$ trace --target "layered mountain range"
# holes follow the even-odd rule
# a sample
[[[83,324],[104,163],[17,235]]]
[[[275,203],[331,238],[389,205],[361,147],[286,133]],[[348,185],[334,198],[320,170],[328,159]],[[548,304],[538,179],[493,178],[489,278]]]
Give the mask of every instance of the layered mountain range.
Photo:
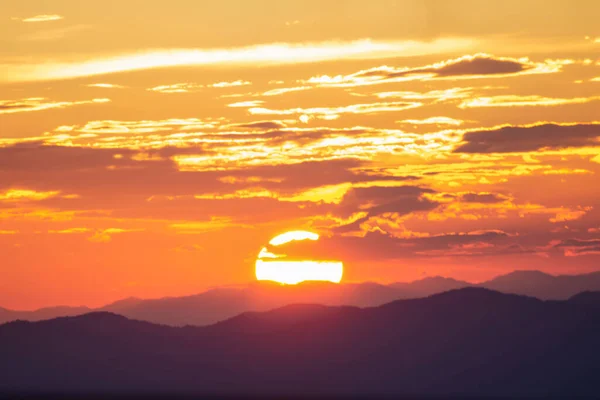
[[[83,307],[64,307],[46,308],[34,311],[14,311],[0,308],[0,323],[18,320],[37,321],[63,316],[72,316],[85,314],[94,311],[106,311],[133,319],[174,326],[197,325],[206,325],[227,319],[247,311],[265,311],[291,304],[307,303],[334,306],[344,305],[362,307],[378,306],[399,299],[419,298],[454,289],[469,287],[480,287],[507,293],[526,295],[544,300],[563,300],[585,291],[600,291],[600,272],[578,275],[563,275],[555,276],[536,271],[517,271],[477,284],[441,277],[432,277],[408,283],[395,283],[388,285],[372,283],[338,284],[319,282],[308,282],[298,285],[282,285],[270,282],[256,282],[243,287],[231,288],[225,287],[213,289],[196,295],[156,299],[129,298],[95,309]]]

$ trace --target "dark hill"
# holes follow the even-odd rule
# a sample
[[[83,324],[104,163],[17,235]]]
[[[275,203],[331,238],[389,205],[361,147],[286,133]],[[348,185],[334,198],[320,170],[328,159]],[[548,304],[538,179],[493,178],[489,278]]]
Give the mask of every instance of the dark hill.
[[[600,395],[599,365],[600,345],[597,338],[600,331],[600,312],[572,301],[545,301],[478,288],[465,288],[420,299],[395,301],[376,308],[329,307],[306,305],[291,306],[265,313],[248,313],[213,326],[176,328],[129,320],[105,312],[32,323],[18,322],[0,326],[0,392],[181,394],[266,395],[288,394],[301,395],[382,395],[557,396]]]

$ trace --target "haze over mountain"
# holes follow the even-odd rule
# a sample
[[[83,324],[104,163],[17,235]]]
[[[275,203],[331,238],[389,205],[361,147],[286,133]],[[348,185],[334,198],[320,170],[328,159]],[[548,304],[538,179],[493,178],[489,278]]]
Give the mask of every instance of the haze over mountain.
[[[37,321],[50,319],[62,316],[72,316],[81,315],[93,311],[93,309],[86,307],[76,307],[58,306],[56,307],[49,307],[31,311],[17,311],[5,309],[0,307],[0,323],[16,320]]]
[[[425,297],[433,294],[471,286],[478,286],[506,293],[520,294],[543,299],[565,299],[585,291],[600,291],[600,272],[587,274],[554,276],[537,271],[516,271],[485,282],[477,284],[441,277],[430,277],[407,283],[401,282],[385,285],[375,283],[335,284],[323,282],[308,282],[298,285],[282,285],[271,282],[257,282],[238,288],[225,287],[212,289],[196,295],[156,299],[147,299],[127,298],[96,309],[84,307],[58,307],[41,309],[36,311],[15,311],[0,309],[0,323],[18,320],[36,321],[58,317],[79,315],[95,311],[107,311],[133,319],[174,326],[195,325],[208,325],[248,311],[265,311],[291,304],[306,303],[336,306],[344,305],[362,307],[378,306],[394,300]]]
[[[554,276],[538,271],[515,271],[508,274],[499,276],[493,279],[483,283],[479,286],[506,293],[522,294],[543,299],[566,299],[579,293],[585,291],[596,291],[600,290],[600,272],[576,275],[562,275]]]
[[[497,396],[592,395],[600,393],[598,374],[600,315],[597,301],[542,301],[534,298],[500,293],[480,288],[464,288],[420,299],[395,301],[375,308],[331,307],[320,305],[293,305],[262,313],[247,313],[211,326],[179,328],[155,325],[104,312],[37,322],[13,322],[0,326],[0,391],[26,393],[115,393],[267,395],[287,394],[304,395],[492,395]]]

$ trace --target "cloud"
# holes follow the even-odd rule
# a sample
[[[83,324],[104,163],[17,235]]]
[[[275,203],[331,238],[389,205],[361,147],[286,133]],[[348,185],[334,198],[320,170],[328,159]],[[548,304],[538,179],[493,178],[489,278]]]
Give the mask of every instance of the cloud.
[[[105,88],[112,89],[110,88],[117,89],[122,89],[127,87],[120,85],[116,84],[102,83],[93,83],[95,84],[90,84],[84,85],[88,87],[101,88]]]
[[[299,86],[295,87],[279,88],[269,90],[258,94],[256,95],[263,96],[268,96],[266,97],[280,95],[292,92],[303,91],[308,90],[312,88],[311,86]]]
[[[569,239],[556,242],[551,242],[550,245],[557,249],[562,250],[564,255],[568,257],[573,257],[587,255],[600,255],[600,239]]]
[[[220,217],[212,216],[209,220],[205,221],[192,221],[176,223],[173,223],[169,225],[170,228],[182,234],[199,234],[219,230],[226,227],[234,226],[236,224],[228,217]]]
[[[92,229],[88,228],[79,227],[75,227],[73,228],[69,228],[57,230],[49,230],[48,233],[53,234],[77,234],[86,233],[92,231]]]
[[[59,195],[60,191],[53,191],[39,192],[34,190],[20,189],[9,189],[2,193],[0,191],[0,202],[4,201],[5,202],[35,201],[43,200],[52,197]]]
[[[373,114],[385,112],[395,112],[422,106],[422,103],[414,102],[374,102],[376,103],[356,104],[346,106],[330,107],[297,108],[285,109],[273,109],[258,107],[253,107],[248,110],[250,114],[257,115],[305,115],[310,118],[327,119],[335,119],[344,114]]]
[[[490,193],[480,192],[482,193],[442,193],[428,194],[424,196],[441,203],[439,207],[427,213],[426,220],[433,222],[441,222],[450,220],[459,221],[470,221],[501,220],[521,218],[536,218],[538,224],[545,222],[538,217],[547,218],[546,222],[555,223],[576,220],[581,218],[593,208],[589,206],[580,206],[576,205],[555,207],[530,202],[516,203],[513,198],[499,194],[486,195]]]
[[[349,87],[371,85],[389,82],[398,82],[416,80],[448,79],[496,78],[532,74],[539,74],[559,72],[564,64],[568,64],[571,61],[559,60],[547,60],[543,62],[534,62],[526,58],[497,57],[489,54],[479,53],[474,55],[468,55],[425,66],[415,68],[382,66],[361,71],[348,75],[329,76],[325,75],[313,77],[303,82],[319,86],[326,86]]]
[[[432,235],[426,234],[422,236],[412,235],[407,231],[405,236],[378,231],[367,232],[364,236],[335,236],[329,240],[328,246],[336,248],[341,248],[345,256],[354,259],[372,262],[376,258],[380,260],[405,258],[440,257],[475,257],[535,253],[536,249],[524,247],[517,242],[518,237],[499,229],[477,230],[462,232],[451,232]]]
[[[184,93],[195,92],[201,90],[205,85],[190,83],[176,83],[178,84],[165,85],[157,86],[152,88],[148,88],[147,90],[161,93]]]
[[[492,193],[465,193],[460,195],[460,200],[464,202],[477,203],[482,203],[486,204],[491,203],[498,203],[506,201],[510,199],[510,198],[500,194]]]
[[[225,81],[214,83],[207,86],[211,87],[218,88],[223,88],[234,87],[251,85],[252,83],[248,81],[241,80],[238,80],[234,81],[230,81],[232,82]]]
[[[585,97],[579,98],[552,98],[535,95],[524,96],[512,95],[500,95],[502,96],[482,97],[476,98],[463,101],[458,107],[463,108],[498,107],[512,107],[535,106],[555,106],[573,104],[581,104],[590,102],[600,100],[600,96]]]
[[[524,247],[516,243],[501,243],[506,242],[504,233],[475,235],[471,233],[463,234],[443,235],[444,238],[450,239],[446,245],[439,248],[435,248],[420,250],[415,250],[414,254],[419,256],[432,257],[465,257],[498,256],[520,254],[529,254],[538,252],[534,249]],[[464,243],[453,243],[455,238],[468,238],[468,242]],[[430,240],[429,237],[424,240]],[[434,236],[432,239],[438,238]]]
[[[508,126],[486,130],[471,131],[464,134],[462,144],[455,148],[454,153],[498,153],[529,152],[547,149],[560,149],[574,147],[596,146],[600,145],[600,124],[562,124],[546,123],[537,125],[523,126]]]
[[[38,143],[27,143],[0,148],[0,194],[4,203],[17,203],[42,202],[43,206],[58,209],[112,210],[121,212],[125,215],[150,215],[154,218],[167,215],[183,219],[191,215],[198,215],[199,210],[205,215],[217,210],[228,215],[232,213],[238,216],[245,214],[257,215],[283,209],[289,210],[289,214],[300,212],[296,204],[282,205],[281,202],[318,202],[328,190],[323,187],[345,183],[364,183],[380,181],[399,182],[415,178],[400,175],[390,176],[363,169],[361,161],[353,159],[324,160],[309,162],[303,159],[294,164],[284,165],[267,164],[226,169],[181,171],[173,160],[167,158],[165,147],[154,150],[159,157],[138,157],[138,151],[131,149],[104,149],[88,147],[42,145]],[[248,201],[254,198],[266,199],[270,202],[258,202],[247,209],[241,207],[241,201]],[[190,149],[172,149],[179,154]],[[216,199],[232,199],[230,203]],[[318,191],[309,192],[314,188],[324,188]],[[260,214],[257,207],[264,207]],[[73,198],[72,193],[80,196]],[[307,209],[303,213],[313,212]]]
[[[368,231],[387,232],[379,225],[387,223],[386,218],[381,219],[376,217],[386,214],[390,218],[395,218],[415,212],[428,211],[437,207],[439,203],[431,200],[423,195],[427,193],[435,193],[431,189],[414,186],[374,186],[365,187],[355,187],[348,190],[335,208],[334,213],[345,219],[342,224],[333,228],[334,232],[345,234],[360,234]]]
[[[29,64],[3,63],[0,67],[4,72],[0,77],[0,81],[11,82],[55,80],[164,67],[210,65],[255,65],[292,64],[321,61],[348,59],[369,59],[386,58],[400,54],[405,57],[413,55],[441,53],[455,50],[464,49],[472,44],[472,40],[451,38],[424,42],[404,41],[377,41],[369,40],[320,42],[314,43],[282,43],[233,48],[211,49],[186,49],[144,50],[133,53],[99,58],[85,54],[81,55],[81,61],[47,62],[39,61]]]
[[[130,232],[137,232],[141,229],[134,229],[112,228],[106,228],[108,229],[97,230],[94,235],[87,239],[92,242],[102,243],[106,243],[112,241],[112,236],[116,234],[120,234]]]
[[[264,101],[260,100],[253,100],[249,101],[245,101],[228,104],[228,107],[235,107],[233,108],[239,107],[243,108],[256,107],[264,103]]]
[[[206,85],[202,84],[186,82],[167,85],[162,85],[146,89],[149,91],[152,91],[162,93],[188,93],[201,91],[204,88],[225,88],[243,86],[247,85],[251,85],[252,83],[248,81],[239,80],[230,82],[226,81],[218,82]]]
[[[472,95],[473,87],[456,87],[454,88],[439,90],[433,90],[426,92],[402,91],[392,91],[375,93],[375,96],[382,99],[391,98],[401,98],[407,100],[434,100],[437,102],[441,102],[450,100],[466,98]],[[485,89],[486,87],[477,89]]]
[[[49,146],[71,146],[92,147],[100,149],[135,149],[135,156],[139,161],[143,156],[147,161],[172,158],[180,170],[196,171],[278,164],[294,164],[306,161],[308,155],[313,161],[351,158],[368,160],[379,155],[392,153],[429,156],[434,151],[449,152],[462,136],[450,131],[425,134],[409,133],[397,129],[305,127],[291,127],[263,130],[244,128],[240,129],[223,118],[187,119],[124,121],[100,120],[81,125],[65,125],[38,137],[23,139],[0,139],[0,146],[25,145],[28,141]],[[122,163],[114,162],[113,167],[125,167]]]
[[[172,119],[156,120],[142,120],[130,121],[108,120],[101,120],[91,121],[83,125],[61,126],[54,130],[59,134],[78,134],[83,135],[83,139],[92,135],[111,134],[132,134],[155,133],[184,132],[202,129],[215,129],[219,124],[220,119],[205,118],[207,119],[189,118],[178,119],[173,117]],[[157,138],[149,137],[151,141]],[[143,138],[137,137],[136,141]],[[163,144],[168,146],[168,143]]]
[[[43,14],[34,16],[30,17],[22,18],[14,17],[10,19],[14,20],[28,23],[35,22],[42,22],[55,21],[59,20],[64,19],[64,17],[60,15],[56,14]]]
[[[462,125],[465,121],[447,117],[440,116],[436,117],[431,117],[424,119],[418,120],[420,119],[411,119],[396,121],[396,123],[418,125],[450,125],[457,126]]]
[[[73,173],[80,171],[88,171],[92,169],[100,169],[105,170],[109,165],[124,166],[131,166],[136,163],[130,159],[135,153],[127,149],[100,149],[64,146],[51,146],[34,142],[32,143],[22,143],[6,147],[0,147],[0,171],[14,177],[31,174],[32,177],[39,176],[57,171],[67,171]]]
[[[94,104],[98,104],[110,102],[110,99],[103,98],[80,101],[51,101],[45,98],[25,98],[27,99],[15,100],[0,100],[0,114],[6,114],[24,112],[40,111],[50,109],[71,107],[77,105]]]
[[[281,122],[277,121],[258,121],[249,123],[229,125],[232,127],[252,129],[259,129],[268,130],[277,129],[281,129],[287,126]]]

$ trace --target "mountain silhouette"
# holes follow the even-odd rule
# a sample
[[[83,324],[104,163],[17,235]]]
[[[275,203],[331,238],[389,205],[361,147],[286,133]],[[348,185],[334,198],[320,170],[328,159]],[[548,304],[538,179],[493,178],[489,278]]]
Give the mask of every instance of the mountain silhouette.
[[[600,311],[574,299],[559,301],[544,301],[529,297],[501,293],[481,288],[465,288],[419,299],[401,300],[370,308],[293,305],[262,313],[249,312],[207,327],[172,327],[131,320],[111,313],[103,312],[38,322],[13,322],[0,326],[0,391],[5,393],[86,394],[191,394],[272,396],[290,394],[305,396],[330,395],[459,396],[600,396],[598,375]]]
[[[62,316],[76,316],[91,312],[92,309],[85,307],[76,307],[58,306],[56,307],[49,307],[31,311],[15,311],[6,309],[0,307],[0,324],[5,322],[17,320],[38,321],[50,319]]]
[[[401,282],[393,283],[388,286],[402,290],[403,294],[407,298],[428,296],[429,295],[466,287],[475,285],[468,282],[457,280],[451,278],[435,276],[437,277],[429,277],[419,280],[411,282]]]
[[[508,274],[497,277],[481,284],[479,286],[506,293],[521,294],[536,297],[542,299],[566,299],[584,291],[596,291],[600,290],[600,272],[595,272],[587,274],[575,275],[564,275],[554,276],[538,271],[515,271]]]
[[[245,286],[233,288],[227,287],[216,288],[196,295],[155,299],[127,298],[92,311],[107,311],[133,319],[174,326],[196,325],[201,326],[215,323],[248,311],[265,311],[291,304],[309,303],[336,306],[344,305],[362,307],[378,306],[399,299],[419,298],[455,289],[473,286],[486,288],[501,292],[525,295],[542,299],[564,300],[584,291],[600,291],[600,272],[580,275],[569,275],[555,276],[536,271],[516,271],[479,284],[474,284],[445,277],[430,277],[407,283],[401,282],[384,285],[373,283],[357,283],[337,284],[326,282],[305,282],[299,285],[282,285],[272,282],[256,282]],[[0,309],[0,323],[18,320],[35,321],[63,316],[80,315],[93,310],[86,308],[57,307],[28,312]]]
[[[598,292],[587,291],[578,294],[570,298],[569,301],[571,303],[600,309],[600,291]]]

